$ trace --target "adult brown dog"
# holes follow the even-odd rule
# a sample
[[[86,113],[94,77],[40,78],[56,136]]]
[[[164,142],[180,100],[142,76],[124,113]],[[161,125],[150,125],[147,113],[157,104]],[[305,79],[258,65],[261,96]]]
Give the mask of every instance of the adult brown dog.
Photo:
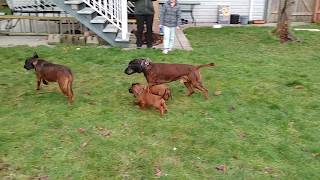
[[[47,85],[49,80],[49,82],[58,82],[60,88],[64,95],[68,97],[68,101],[70,105],[72,103],[74,99],[74,95],[72,89],[73,76],[71,70],[67,67],[62,65],[56,64],[51,63],[39,58],[39,56],[35,52],[32,57],[26,59],[24,67],[26,70],[35,69],[36,74],[37,86],[36,90],[40,90],[41,81],[42,82]]]
[[[167,107],[165,103],[165,101],[162,96],[160,96],[150,93],[148,89],[142,85],[138,83],[134,83],[129,90],[130,93],[134,94],[135,98],[136,96],[136,102],[134,103],[138,104],[141,109],[148,107],[153,107],[157,108],[160,112],[160,114],[162,117],[164,113],[167,112]]]
[[[215,63],[205,64],[196,66],[185,64],[174,64],[156,63],[152,63],[150,60],[141,58],[131,60],[128,65],[124,72],[129,75],[136,73],[143,73],[148,83],[149,87],[182,79],[184,84],[188,89],[188,96],[192,95],[194,92],[193,88],[200,90],[204,95],[207,100],[208,98],[208,90],[202,85],[200,73],[199,68],[206,67],[215,66]]]

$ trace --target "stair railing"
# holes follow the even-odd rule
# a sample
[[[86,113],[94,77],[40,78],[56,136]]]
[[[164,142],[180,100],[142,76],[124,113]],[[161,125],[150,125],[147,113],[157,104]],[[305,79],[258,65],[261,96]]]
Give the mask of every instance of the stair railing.
[[[83,2],[87,4],[90,8],[94,9],[97,13],[107,19],[107,20],[121,31],[121,37],[123,40],[127,39],[128,33],[128,27],[127,6],[127,0],[83,0]]]

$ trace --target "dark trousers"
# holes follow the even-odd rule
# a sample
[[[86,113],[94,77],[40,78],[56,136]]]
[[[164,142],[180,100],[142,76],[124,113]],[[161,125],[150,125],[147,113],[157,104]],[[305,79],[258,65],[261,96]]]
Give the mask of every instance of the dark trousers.
[[[136,37],[137,41],[136,40],[137,47],[141,47],[143,44],[143,37],[144,23],[146,24],[147,34],[146,39],[147,43],[147,47],[152,47],[152,41],[153,43],[152,34],[153,16],[154,15],[136,15],[136,19],[137,27]]]

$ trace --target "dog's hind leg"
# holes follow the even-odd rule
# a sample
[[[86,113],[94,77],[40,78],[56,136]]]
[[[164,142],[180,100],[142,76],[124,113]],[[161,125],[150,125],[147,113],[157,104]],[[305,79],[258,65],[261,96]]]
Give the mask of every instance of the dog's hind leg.
[[[68,79],[61,79],[63,80],[59,80],[58,82],[60,89],[64,95],[68,97],[68,101],[70,105],[72,101],[72,98],[69,93],[68,90]]]
[[[71,104],[73,102],[74,98],[74,94],[72,89],[72,85],[73,79],[68,79],[67,86],[67,93],[69,104]]]
[[[190,96],[194,93],[194,92],[193,88],[190,82],[184,82],[184,84],[187,88],[188,89],[188,93],[185,95]]]
[[[199,90],[204,94],[206,99],[208,99],[208,90],[203,86],[201,82],[197,82],[199,83],[194,84],[194,87]]]

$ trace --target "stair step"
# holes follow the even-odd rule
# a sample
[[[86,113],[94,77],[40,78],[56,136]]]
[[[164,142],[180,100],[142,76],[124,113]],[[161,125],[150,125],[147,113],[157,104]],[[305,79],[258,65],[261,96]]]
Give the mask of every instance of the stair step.
[[[97,24],[104,24],[107,20],[105,17],[101,16],[96,16],[95,18],[90,21],[90,23]]]
[[[89,7],[87,7],[82,9],[76,12],[79,14],[86,15],[89,15],[95,12],[95,10]]]
[[[103,30],[103,32],[110,33],[114,33],[118,32],[118,28],[111,24],[108,24]]]
[[[131,33],[127,33],[127,39],[122,39],[121,35],[122,37],[122,33],[123,32],[119,31],[115,39],[116,42],[129,42]]]
[[[64,1],[64,4],[74,5],[78,5],[83,3],[83,1],[81,0],[67,0],[69,1]]]

